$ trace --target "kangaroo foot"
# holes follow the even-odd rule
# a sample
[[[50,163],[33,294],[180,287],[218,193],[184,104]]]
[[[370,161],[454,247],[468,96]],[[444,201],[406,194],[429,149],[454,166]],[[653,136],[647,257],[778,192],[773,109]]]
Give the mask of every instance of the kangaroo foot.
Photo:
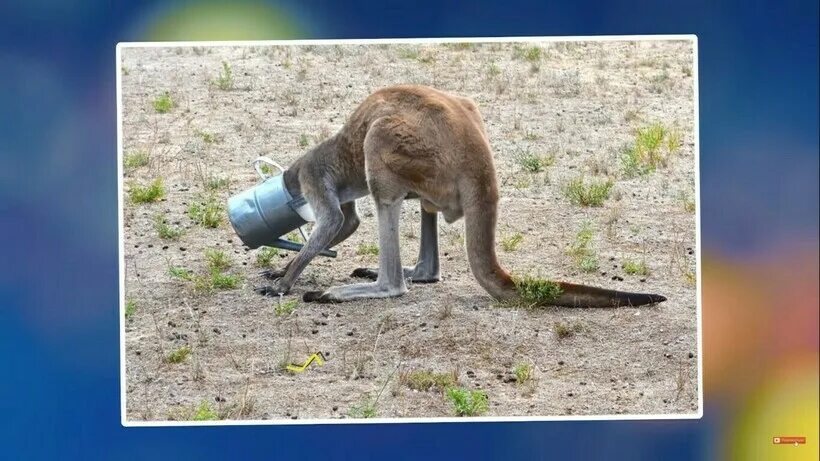
[[[440,276],[437,274],[430,274],[416,268],[411,268],[405,267],[403,270],[403,275],[405,279],[408,279],[417,284],[426,283],[434,283],[440,281]],[[375,281],[378,277],[378,268],[357,268],[351,273],[351,277],[370,279]]]

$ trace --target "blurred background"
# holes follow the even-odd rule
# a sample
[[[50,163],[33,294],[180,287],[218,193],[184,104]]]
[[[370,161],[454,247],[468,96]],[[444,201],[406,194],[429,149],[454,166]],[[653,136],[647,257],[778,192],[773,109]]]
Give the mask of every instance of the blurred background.
[[[331,2],[266,1],[146,2],[7,0],[0,4],[0,352],[0,444],[10,458],[264,458],[544,458],[591,457],[611,459],[818,459],[818,1],[689,2],[558,2],[474,1],[461,9],[431,1]],[[573,422],[193,428],[121,428],[119,398],[115,45],[117,41],[586,35],[697,33],[699,42],[701,210],[705,416],[700,421]],[[774,436],[806,436],[808,444],[798,447],[773,445]]]

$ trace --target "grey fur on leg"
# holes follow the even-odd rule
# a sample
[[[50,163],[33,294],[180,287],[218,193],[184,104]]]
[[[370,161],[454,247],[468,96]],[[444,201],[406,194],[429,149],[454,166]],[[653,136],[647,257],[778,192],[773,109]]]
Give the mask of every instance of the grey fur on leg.
[[[438,235],[438,214],[425,211],[422,206],[421,213],[421,232],[419,253],[417,264],[413,267],[405,267],[403,270],[403,275],[405,279],[409,279],[414,283],[434,283],[440,280],[439,250]],[[351,275],[352,277],[365,278],[376,280],[378,276],[378,269],[362,268],[356,268]]]
[[[345,240],[356,231],[360,223],[359,217],[356,212],[356,207],[355,200],[341,205],[341,210],[344,216],[344,222],[337,234],[327,248],[332,248]],[[278,269],[267,269],[260,272],[259,275],[270,280],[276,280],[284,277],[293,261],[293,259],[282,268]]]
[[[400,258],[399,235],[398,228],[401,206],[401,199],[389,204],[377,203],[377,210],[379,226],[379,254],[380,270],[376,281],[372,283],[355,284],[333,287],[323,292],[306,292],[302,298],[307,302],[316,301],[325,303],[340,302],[364,298],[379,298],[400,296],[407,291]]]
[[[320,196],[316,203],[311,203],[316,213],[316,225],[307,242],[287,266],[284,275],[276,281],[273,286],[265,286],[254,289],[261,294],[271,296],[288,293],[293,284],[310,261],[322,250],[329,247],[344,225],[344,216],[335,193],[327,193]]]

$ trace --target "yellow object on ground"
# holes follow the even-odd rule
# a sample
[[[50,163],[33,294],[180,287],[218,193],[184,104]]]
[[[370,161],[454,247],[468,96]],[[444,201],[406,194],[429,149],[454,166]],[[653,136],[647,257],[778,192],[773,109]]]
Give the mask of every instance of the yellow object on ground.
[[[313,353],[302,365],[291,364],[286,366],[287,370],[293,373],[300,373],[304,371],[311,363],[315,361],[317,365],[322,366],[326,360],[324,356],[321,352]]]

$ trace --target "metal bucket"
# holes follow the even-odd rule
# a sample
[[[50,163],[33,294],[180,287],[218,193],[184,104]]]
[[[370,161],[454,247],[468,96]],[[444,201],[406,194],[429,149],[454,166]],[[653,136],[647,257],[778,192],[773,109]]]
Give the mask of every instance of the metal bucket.
[[[286,240],[280,237],[298,228],[306,242],[308,237],[301,226],[314,219],[312,210],[303,196],[292,197],[284,183],[284,168],[266,157],[260,157],[254,161],[254,167],[262,179],[262,183],[228,198],[228,214],[231,225],[244,244],[252,249],[261,246],[269,246],[292,251],[299,251],[304,245]],[[260,163],[266,163],[279,169],[279,174],[267,178],[261,170]],[[324,250],[320,254],[332,257],[336,257],[336,251]]]

